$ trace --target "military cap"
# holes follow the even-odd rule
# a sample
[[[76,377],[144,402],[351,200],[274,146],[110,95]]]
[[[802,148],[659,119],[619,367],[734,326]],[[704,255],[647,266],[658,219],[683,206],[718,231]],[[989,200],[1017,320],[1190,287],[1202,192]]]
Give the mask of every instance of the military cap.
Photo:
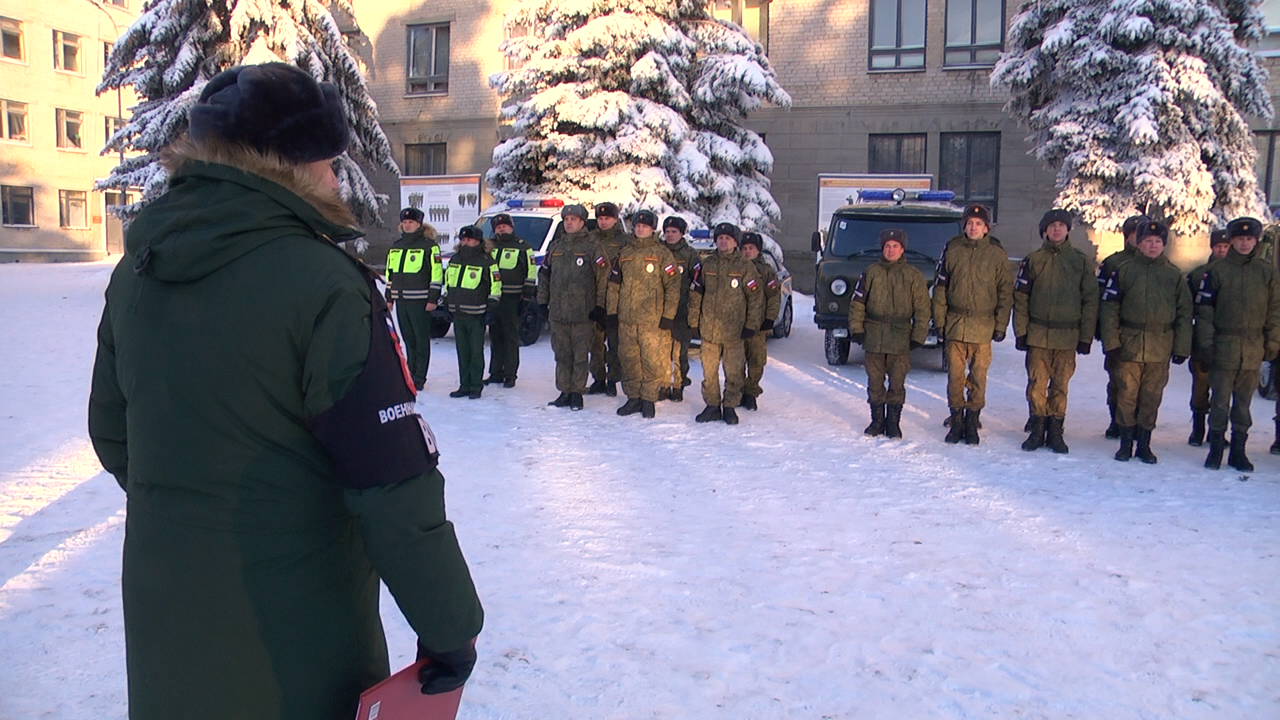
[[[1249,217],[1242,217],[1232,220],[1227,226],[1226,231],[1228,238],[1233,238],[1243,236],[1256,238],[1260,238],[1262,234],[1262,223],[1256,219]]]
[[[724,222],[717,224],[714,228],[712,234],[714,240],[722,235],[726,235],[732,238],[736,243],[740,242],[741,237],[741,233],[738,227],[731,223]]]
[[[424,213],[418,208],[409,207],[402,209],[399,216],[401,221],[409,220],[420,223],[424,220]]]
[[[1169,237],[1169,229],[1167,225],[1161,222],[1147,219],[1137,225],[1134,238],[1135,243],[1140,242],[1147,237],[1152,236],[1159,236],[1163,243],[1167,244]]]
[[[632,216],[632,225],[643,224],[653,228],[657,228],[658,222],[656,214],[647,210],[640,210]]]
[[[973,203],[964,208],[962,219],[962,224],[967,222],[969,218],[976,218],[980,220],[989,227],[992,225],[990,210],[985,206],[979,203]]]
[[[682,217],[672,215],[664,219],[662,226],[664,230],[671,227],[677,228],[682,234],[687,232],[688,227],[687,223]]]
[[[741,236],[740,244],[743,246],[750,244],[755,246],[758,250],[763,250],[763,239],[760,233],[756,232],[744,232]]]
[[[1131,216],[1125,220],[1122,226],[1122,234],[1125,236],[1131,236],[1137,229],[1140,223],[1150,219],[1145,215],[1139,215]]]
[[[1210,246],[1221,244],[1228,244],[1230,239],[1228,237],[1225,229],[1211,231],[1210,240]]]
[[[595,214],[597,218],[604,217],[619,217],[619,208],[615,203],[609,202],[606,202],[595,205]]]
[[[1060,208],[1054,208],[1044,214],[1039,224],[1039,233],[1043,237],[1049,225],[1055,222],[1061,222],[1067,227],[1068,231],[1071,230],[1073,224],[1071,214],[1067,211]]]
[[[471,239],[483,241],[483,234],[480,228],[473,226],[465,226],[460,229],[458,234],[460,239]]]
[[[879,244],[882,250],[888,241],[894,241],[901,245],[904,250],[907,246],[907,234],[903,229],[895,228],[886,228],[881,231],[879,235]]]
[[[514,229],[514,223],[511,215],[504,213],[500,213],[494,217],[491,224],[495,229],[499,225],[508,225]]]
[[[577,217],[581,219],[585,222],[588,218],[588,213],[585,207],[580,204],[571,204],[564,207],[561,212],[561,217],[564,218],[571,216]]]

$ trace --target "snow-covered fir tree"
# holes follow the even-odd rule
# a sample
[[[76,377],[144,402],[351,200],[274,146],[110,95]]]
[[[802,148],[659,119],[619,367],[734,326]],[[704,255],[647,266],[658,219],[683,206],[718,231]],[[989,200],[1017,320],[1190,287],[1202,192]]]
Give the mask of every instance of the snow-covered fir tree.
[[[1113,231],[1131,214],[1144,211],[1168,222],[1178,234],[1196,235],[1239,215],[1267,216],[1267,207],[1255,179],[1255,147],[1247,117],[1272,118],[1272,107],[1266,86],[1267,73],[1248,46],[1260,39],[1264,20],[1254,0],[1029,0],[1010,22],[1007,47],[992,73],[991,84],[1011,90],[1007,111],[1032,131],[1033,154],[1057,170],[1058,204],[1079,214],[1096,228]]]
[[[762,48],[735,25],[711,18],[705,0],[524,0],[506,19],[510,38],[500,49],[517,68],[490,77],[490,84],[509,100],[502,114],[513,122],[514,136],[496,146],[486,183],[498,200],[525,194],[555,195],[589,203],[616,201],[627,212],[648,208],[662,215],[677,213],[699,226],[727,220],[749,230],[771,231],[780,217],[767,177],[774,159],[758,134],[742,126],[747,113],[767,103],[789,108],[791,98],[779,84]]]
[[[220,72],[235,66],[279,61],[294,64],[318,80],[335,83],[346,109],[353,140],[347,152],[334,161],[341,194],[363,224],[381,224],[378,211],[388,198],[375,192],[364,170],[379,168],[399,174],[389,143],[378,122],[377,108],[368,93],[366,82],[327,6],[312,0],[149,0],[138,20],[125,31],[112,50],[98,92],[131,86],[142,101],[132,109],[132,117],[109,139],[103,151],[139,151],[143,154],[125,159],[98,187],[103,188],[143,188],[143,201],[121,208],[122,216],[129,218],[165,189],[167,174],[158,163],[159,150],[186,131],[188,109],[195,103],[208,80]],[[333,0],[335,10],[355,16],[346,0]]]

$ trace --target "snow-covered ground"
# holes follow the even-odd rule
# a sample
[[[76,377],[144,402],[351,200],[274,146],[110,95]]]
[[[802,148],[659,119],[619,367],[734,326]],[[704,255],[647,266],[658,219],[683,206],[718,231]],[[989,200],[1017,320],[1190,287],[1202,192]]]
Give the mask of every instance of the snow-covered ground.
[[[915,353],[902,441],[866,438],[865,375],[861,366],[827,367],[807,299],[798,296],[794,335],[773,342],[760,410],[735,427],[695,424],[697,385],[684,404],[661,403],[656,421],[614,415],[618,401],[592,396],[579,414],[545,407],[554,394],[548,341],[523,350],[520,383],[514,390],[489,389],[480,401],[448,399],[458,377],[451,336],[435,342],[431,378],[419,404],[441,441],[449,507],[488,611],[479,664],[463,699],[463,718],[1277,718],[1280,711],[1280,457],[1268,455],[1273,407],[1255,399],[1254,474],[1203,470],[1203,450],[1186,446],[1188,373],[1175,367],[1155,439],[1158,466],[1113,461],[1114,443],[1104,440],[1103,376],[1099,352],[1081,359],[1066,425],[1070,455],[1021,452],[1024,371],[1011,341],[997,345],[981,446],[944,445],[945,383],[936,352]],[[101,263],[0,266],[0,718],[122,718],[126,716],[122,629],[118,580],[124,497],[100,469],[85,437],[85,404],[102,292],[112,266]],[[395,667],[409,662],[413,635],[388,600],[384,609]]]

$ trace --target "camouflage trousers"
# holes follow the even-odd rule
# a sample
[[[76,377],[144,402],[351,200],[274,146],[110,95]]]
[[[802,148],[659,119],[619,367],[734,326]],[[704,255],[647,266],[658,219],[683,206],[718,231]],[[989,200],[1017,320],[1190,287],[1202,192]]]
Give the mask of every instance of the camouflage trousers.
[[[746,369],[744,344],[741,340],[726,344],[713,343],[703,340],[700,351],[703,380],[701,388],[704,402],[709,406],[737,407],[741,400]],[[722,365],[724,372],[724,391],[722,397],[720,381],[720,372]]]
[[[556,387],[558,391],[566,393],[585,393],[589,363],[589,355],[597,326],[594,322],[567,323],[551,321],[551,342],[556,364]]]
[[[654,326],[620,322],[617,329],[619,343],[618,352],[621,368],[621,381],[624,394],[629,398],[652,402],[657,402],[659,388],[668,386],[671,339],[670,332]]]
[[[869,353],[865,354],[865,366],[868,378],[868,402],[872,405],[879,405],[883,404],[900,406],[905,404],[905,379],[911,368],[910,353]],[[888,383],[886,390],[886,378]]]
[[[1068,386],[1076,368],[1076,353],[1074,348],[1064,350],[1029,347],[1025,356],[1025,363],[1028,379],[1026,391],[1026,397],[1031,415],[1044,417],[1065,418],[1068,396]]]
[[[744,345],[745,360],[747,369],[746,378],[743,392],[758,398],[763,392],[760,382],[761,382],[768,359],[767,354],[767,332],[756,332],[752,337],[745,340]]]
[[[415,385],[422,385],[425,381],[429,368],[431,345],[432,340],[431,335],[432,320],[431,315],[425,308],[425,302],[418,300],[397,300],[394,305],[400,331],[406,352],[406,362]]]
[[[992,359],[992,348],[990,343],[970,343],[952,340],[946,340],[945,349],[948,371],[947,391],[949,408],[953,410],[980,410],[985,407],[985,393],[988,372]]]
[[[673,388],[682,388],[687,384],[690,365],[688,356],[689,352],[691,334],[688,326],[678,322],[671,332],[670,365],[670,371],[669,386]]]
[[[1258,386],[1259,376],[1259,368],[1249,369],[1223,369],[1215,368],[1210,371],[1210,386],[1211,392],[1209,426],[1211,432],[1226,432],[1229,421],[1233,431],[1247,432],[1252,425],[1251,406],[1253,395]]]
[[[595,325],[594,338],[591,350],[590,363],[590,375],[596,382],[621,382],[621,369],[618,352],[619,344],[618,325],[612,324],[602,329]]]
[[[1145,363],[1131,362],[1116,359],[1113,364],[1113,374],[1117,383],[1116,404],[1116,423],[1122,427],[1136,427],[1149,430],[1155,427],[1163,395],[1169,376],[1169,361]]]
[[[1192,381],[1190,401],[1190,408],[1195,413],[1207,414],[1210,410],[1210,364],[1192,358],[1187,364],[1192,377]]]

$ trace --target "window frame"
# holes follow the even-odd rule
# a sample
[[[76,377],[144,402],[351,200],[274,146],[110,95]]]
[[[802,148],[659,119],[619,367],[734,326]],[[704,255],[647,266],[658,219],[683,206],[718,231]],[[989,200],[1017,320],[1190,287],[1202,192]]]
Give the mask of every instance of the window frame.
[[[868,174],[927,174],[928,140],[928,133],[868,133],[867,170]],[[897,170],[877,170],[872,168],[872,162],[874,150],[873,146],[877,140],[893,139],[896,144],[894,151],[897,157]],[[919,166],[912,169],[904,169],[903,164],[903,158],[904,144],[906,140],[919,141],[921,145],[919,152]]]
[[[1280,181],[1276,171],[1277,151],[1277,139],[1280,139],[1280,129],[1264,129],[1253,131],[1256,146],[1259,139],[1265,137],[1267,143],[1265,163],[1265,174],[1257,179],[1269,208],[1273,210],[1280,209],[1280,193],[1274,198],[1270,195],[1273,182]]]
[[[986,205],[991,211],[993,222],[998,220],[998,212],[1000,185],[1000,171],[1003,134],[997,131],[941,132],[939,138],[938,186],[940,190],[952,190],[957,194],[953,202],[958,205],[965,205],[975,202]],[[948,139],[954,136],[960,136],[970,139],[981,137],[995,138],[996,142],[996,155],[993,174],[993,191],[990,197],[975,197],[972,191],[973,165],[974,148],[972,142],[967,142],[965,151],[964,188],[950,187],[950,183],[944,182],[944,164]]]
[[[121,117],[108,115],[104,115],[104,146],[109,142],[114,133],[123,127],[125,123],[124,119]]]
[[[5,98],[0,98],[0,141],[8,143],[30,145],[30,104]],[[23,137],[14,138],[12,133],[10,108],[15,105],[20,106],[23,119]]]
[[[448,174],[448,160],[447,143],[405,143],[404,148],[404,176],[431,176]],[[409,171],[410,165],[410,148],[425,148],[429,150],[430,157],[427,163],[427,170],[436,170],[437,160],[439,161],[439,172],[414,173]]]
[[[36,223],[35,198],[34,186],[0,185],[0,225],[5,227],[24,228],[30,228],[39,227]],[[12,216],[11,208],[13,204],[13,190],[24,190],[29,202],[27,206],[31,223],[21,223],[11,222]]]
[[[759,14],[759,21],[758,26],[755,30],[758,37],[752,37],[750,30],[744,23],[746,12],[746,0],[707,0],[707,11],[716,19],[717,2],[724,2],[728,4],[729,17],[723,18],[739,26],[754,41],[760,44],[767,54],[768,49],[769,27],[769,8],[772,0],[756,0]]]
[[[72,152],[87,152],[85,146],[84,130],[88,116],[88,112],[62,108],[55,108],[56,141],[55,145],[59,150]],[[79,142],[78,146],[71,144],[71,134],[67,132],[68,113],[80,116],[77,121],[78,127],[76,138]]]
[[[85,36],[65,31],[53,29],[53,47],[54,69],[59,72],[84,76],[84,60],[81,43]],[[76,68],[68,69],[65,65],[65,48],[70,45],[74,46],[75,52]],[[74,38],[74,43],[69,43],[68,38]]]
[[[88,210],[89,195],[87,191],[79,190],[70,190],[58,189],[59,201],[59,229],[85,230],[90,228]],[[70,203],[74,200],[79,200],[81,218],[71,218]],[[78,219],[83,224],[79,225],[70,224]],[[78,198],[73,198],[72,195],[78,195]]]
[[[22,21],[6,17],[0,17],[0,60],[17,63],[26,64],[26,50],[25,35]],[[16,36],[18,53],[17,58],[3,53],[3,39],[4,35]]]
[[[928,0],[893,0],[896,6],[895,29],[895,46],[890,49],[875,47],[876,25],[876,0],[870,0],[868,14],[868,71],[877,73],[894,72],[921,72],[925,70],[927,62],[928,24]],[[903,45],[902,35],[903,29],[903,4],[909,2],[918,2],[920,6],[922,26],[921,45]],[[875,66],[875,60],[879,57],[894,57],[894,66]],[[902,61],[904,55],[916,55],[920,56],[920,64],[904,65]]]
[[[998,43],[976,43],[976,35],[978,20],[978,5],[984,0],[947,0],[945,7],[943,59],[943,67],[951,69],[986,68],[993,67],[1003,49],[1007,31],[1004,20],[1007,12],[1007,0],[999,0],[1000,4],[999,17],[1000,39]],[[957,3],[968,3],[970,7],[970,42],[952,45],[947,35],[950,29],[950,19],[953,5]],[[997,58],[989,62],[976,60],[977,52],[996,50]],[[949,62],[949,56],[953,53],[967,52],[969,59],[965,62]]]
[[[451,39],[451,22],[428,23],[406,25],[406,65],[405,69],[406,85],[406,94],[412,96],[437,95],[447,95],[449,90],[449,69],[452,48]],[[440,33],[441,29],[447,30],[450,46],[446,49],[445,58],[446,67],[443,73],[435,72],[430,75],[414,75],[414,47],[415,31],[430,30],[431,44],[430,57],[433,71],[437,70],[436,64],[438,59]]]

